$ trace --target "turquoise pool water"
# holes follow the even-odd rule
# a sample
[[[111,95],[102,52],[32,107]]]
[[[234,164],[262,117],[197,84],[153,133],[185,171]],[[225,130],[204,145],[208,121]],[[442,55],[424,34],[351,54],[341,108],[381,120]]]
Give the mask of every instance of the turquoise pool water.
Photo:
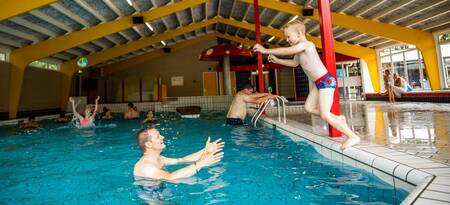
[[[171,157],[179,157],[201,149],[207,137],[217,138],[221,137],[226,143],[224,160],[216,166],[201,170],[198,175],[180,183],[166,183],[162,195],[165,204],[399,204],[408,193],[383,182],[370,173],[325,158],[316,152],[312,146],[304,142],[294,142],[288,137],[275,130],[267,128],[231,127],[224,124],[223,113],[204,113],[200,119],[182,119],[173,113],[159,113],[157,127],[165,137],[167,147],[163,155]],[[0,204],[143,204],[150,196],[133,179],[133,166],[141,154],[135,143],[135,131],[144,126],[137,121],[112,120],[98,122],[97,128],[81,130],[44,120],[44,128],[36,130],[20,130],[13,126],[0,127],[0,189]],[[180,166],[174,166],[167,169],[174,170]]]

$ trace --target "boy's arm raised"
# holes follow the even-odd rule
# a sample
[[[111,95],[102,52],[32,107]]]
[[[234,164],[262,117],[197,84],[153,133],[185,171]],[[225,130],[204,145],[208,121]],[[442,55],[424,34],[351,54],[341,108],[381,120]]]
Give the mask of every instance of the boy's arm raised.
[[[296,45],[289,47],[284,47],[269,49],[267,49],[262,46],[258,44],[255,45],[253,49],[254,52],[260,52],[263,54],[271,54],[279,56],[287,55],[291,55],[302,52],[307,48],[312,45],[315,45],[310,42],[306,41],[307,42],[302,42]]]
[[[271,62],[279,64],[290,67],[296,67],[300,64],[298,62],[292,59],[282,59],[278,58],[273,55],[269,55],[268,57],[268,61]]]

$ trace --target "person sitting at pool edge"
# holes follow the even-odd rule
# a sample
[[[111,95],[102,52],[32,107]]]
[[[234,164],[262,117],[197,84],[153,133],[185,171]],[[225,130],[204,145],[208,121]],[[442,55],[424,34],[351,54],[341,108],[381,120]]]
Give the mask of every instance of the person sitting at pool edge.
[[[61,111],[60,114],[59,118],[55,119],[54,122],[61,123],[66,123],[70,121],[70,119],[66,116],[66,112],[65,111]]]
[[[88,107],[87,106],[84,113],[84,117],[79,114],[76,110],[76,108],[75,103],[73,98],[69,98],[69,100],[71,103],[74,116],[78,119],[80,128],[81,127],[89,127],[94,125],[95,117],[97,113],[98,106],[98,102],[100,98],[98,95],[95,101],[95,107],[93,112],[90,111],[92,110]]]
[[[35,121],[35,117],[34,116],[30,116],[29,115],[28,120],[26,123],[22,123],[20,126],[20,128],[25,129],[29,129],[40,128],[41,126],[41,124],[39,122]]]
[[[247,112],[247,107],[246,103],[249,103],[260,104],[264,102],[269,99],[273,99],[277,97],[276,96],[269,93],[253,93],[253,87],[250,85],[245,85],[242,89],[242,90],[237,93],[235,95],[228,112],[227,115],[227,124],[232,125],[243,125]]]
[[[154,115],[152,110],[150,110],[147,112],[146,119],[141,122],[144,123],[155,123],[156,121],[156,119],[154,119]]]
[[[137,109],[132,102],[129,102],[128,105],[128,109],[124,114],[124,119],[135,119],[139,118],[139,111],[138,113]]]
[[[166,148],[164,141],[164,136],[162,136],[156,128],[143,128],[137,133],[136,137],[138,146],[144,151],[143,155],[135,165],[134,168],[134,176],[139,177],[162,180],[173,180],[190,177],[197,173],[201,169],[217,163],[222,159],[223,155],[222,148],[224,147],[224,143],[219,139],[211,143],[209,136],[204,148],[196,152],[181,158],[170,158],[161,156],[161,152]],[[162,168],[166,165],[175,165],[180,163],[191,163],[191,164],[172,172],[166,171]]]
[[[113,117],[110,109],[105,106],[104,108],[103,106],[103,110],[101,114],[102,117],[100,118],[105,119],[112,119]]]

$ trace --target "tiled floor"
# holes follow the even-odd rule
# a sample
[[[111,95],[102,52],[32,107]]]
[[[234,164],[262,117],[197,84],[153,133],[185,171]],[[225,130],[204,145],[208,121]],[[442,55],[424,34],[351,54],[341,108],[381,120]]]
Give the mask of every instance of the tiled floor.
[[[436,161],[450,164],[450,104],[423,103],[399,102],[394,104],[390,104],[385,102],[364,102],[341,102],[341,113],[345,115],[351,128],[362,138],[363,142],[371,142],[389,147],[393,149]],[[301,114],[288,115],[288,119],[294,120],[305,124],[312,125],[314,133],[323,135],[327,133],[327,125],[318,117],[305,113]]]
[[[312,142],[311,144],[324,156],[367,170],[371,169],[375,175],[386,182],[394,182],[393,186],[398,186],[410,191],[408,197],[401,204],[450,204],[450,170],[448,152],[449,154],[450,105],[419,103],[401,103],[393,105],[380,102],[355,102],[351,103],[344,103],[341,109],[348,119],[352,128],[357,131],[363,140],[360,144],[342,151],[340,147],[341,143],[335,143],[343,138],[334,138],[330,140],[327,136],[327,125],[319,118],[305,113],[301,114],[289,115],[286,124],[279,122],[276,115],[270,115],[262,120],[272,127],[294,134]],[[405,182],[416,186],[411,188]],[[335,157],[341,153],[344,157]]]

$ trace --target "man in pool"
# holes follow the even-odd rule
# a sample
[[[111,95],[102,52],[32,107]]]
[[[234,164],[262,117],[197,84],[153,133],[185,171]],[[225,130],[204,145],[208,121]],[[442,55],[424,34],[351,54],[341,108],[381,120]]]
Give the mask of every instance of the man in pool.
[[[25,123],[20,124],[20,128],[25,129],[31,129],[40,128],[41,126],[41,124],[39,122],[35,121],[35,117],[33,116],[29,116],[28,119],[29,120]]]
[[[161,152],[165,149],[164,136],[162,136],[156,128],[143,128],[137,133],[136,137],[138,146],[144,151],[143,155],[134,167],[134,176],[138,178],[145,178],[170,181],[173,180],[191,177],[197,173],[201,169],[215,164],[221,160],[223,156],[222,148],[224,147],[224,143],[219,139],[211,143],[209,136],[204,148],[196,152],[181,158],[170,158],[161,156]],[[180,163],[191,163],[191,164],[170,173],[162,168],[166,165],[174,165]]]
[[[128,105],[128,109],[124,114],[124,119],[135,119],[139,118],[139,112],[137,110],[137,106],[136,108],[132,102],[129,102]]]
[[[243,125],[247,112],[247,107],[246,103],[249,103],[260,104],[264,102],[269,99],[274,99],[276,96],[269,93],[253,93],[253,87],[250,85],[245,85],[234,97],[234,98],[227,114],[227,124],[232,125]]]

